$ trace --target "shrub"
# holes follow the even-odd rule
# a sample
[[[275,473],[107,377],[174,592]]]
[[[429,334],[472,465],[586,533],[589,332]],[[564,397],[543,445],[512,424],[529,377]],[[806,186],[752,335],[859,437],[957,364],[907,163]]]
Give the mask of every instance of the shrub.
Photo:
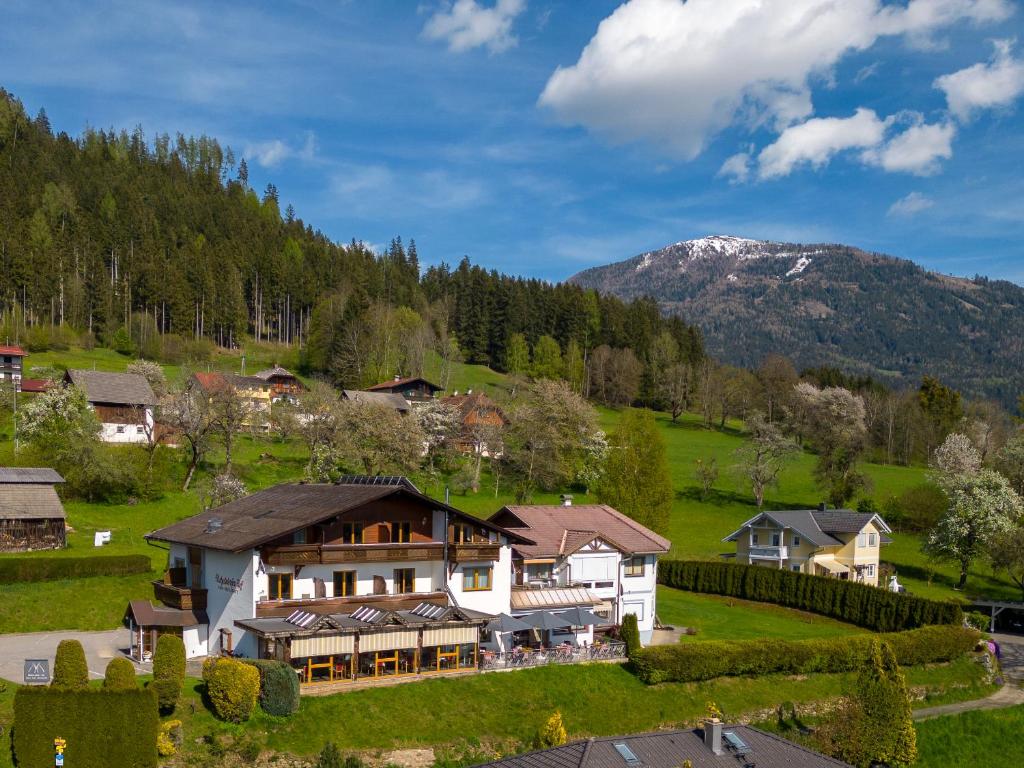
[[[149,556],[137,554],[135,555],[119,555],[47,558],[12,557],[0,559],[0,583],[51,581],[96,576],[112,576],[131,575],[151,572],[152,566]]]
[[[824,615],[879,632],[891,632],[938,624],[962,624],[961,606],[951,602],[941,602],[891,592],[861,583],[750,565],[704,561],[663,561],[658,566],[659,584],[694,592],[717,594],[755,601],[768,602]]]
[[[622,620],[620,631],[621,638],[625,644],[627,657],[632,658],[633,654],[642,647],[640,637],[637,618],[635,614],[626,614]]]
[[[69,639],[60,641],[56,650],[53,679],[51,685],[55,688],[67,690],[83,689],[88,687],[88,668],[83,647],[79,641]]]
[[[990,615],[978,611],[971,611],[965,615],[965,621],[968,626],[986,633],[991,625]]]
[[[123,657],[115,657],[107,665],[102,689],[109,690],[134,690],[138,689],[134,665],[129,660]]]
[[[164,714],[173,712],[180,696],[185,676],[185,649],[182,639],[174,635],[165,634],[159,636],[153,658],[153,687],[157,695],[159,708]]]
[[[562,717],[559,711],[555,711],[545,722],[538,734],[537,742],[539,747],[543,749],[560,746],[565,744],[567,740],[567,733],[563,723]]]
[[[182,722],[176,719],[161,723],[156,743],[158,754],[162,757],[174,756],[180,746],[182,739]]]
[[[315,768],[343,768],[344,764],[344,760],[338,747],[332,742],[328,741],[319,753]]]
[[[118,691],[94,689],[70,690],[31,686],[18,688],[14,701],[13,748],[16,764],[28,768],[53,765],[53,740],[59,736],[67,741],[65,756],[68,765],[78,768],[110,768],[114,766],[131,766],[135,768],[154,768],[157,763],[158,718],[155,698],[151,690]]]
[[[266,713],[277,716],[288,716],[299,710],[300,696],[298,677],[291,666],[283,662],[274,660],[244,660],[245,663],[256,668],[259,673],[259,704]]]
[[[208,658],[203,666],[203,678],[206,684],[206,692],[216,714],[220,719],[231,722],[243,722],[249,719],[256,706],[259,693],[260,674],[255,667],[232,658]]]
[[[872,643],[879,639],[890,644],[900,665],[913,665],[949,661],[973,650],[979,636],[976,631],[960,626],[931,626],[908,631],[884,634],[880,636],[867,635],[838,638],[820,638],[795,641],[762,639],[747,641],[712,641],[652,647],[639,650],[631,659],[638,677],[646,683],[702,681],[724,676],[782,674],[834,673],[859,669],[869,655]]]

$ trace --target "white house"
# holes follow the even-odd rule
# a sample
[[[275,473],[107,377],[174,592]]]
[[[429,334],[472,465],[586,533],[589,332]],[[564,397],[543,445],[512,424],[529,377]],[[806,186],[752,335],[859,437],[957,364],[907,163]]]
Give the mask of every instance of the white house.
[[[489,520],[529,541],[513,541],[512,550],[515,584],[512,591],[511,612],[513,616],[523,616],[537,610],[546,610],[554,606],[586,606],[605,620],[605,627],[620,624],[624,615],[631,613],[637,617],[642,643],[650,642],[655,624],[658,556],[670,550],[669,541],[607,505],[572,505],[571,497],[564,497],[563,505],[525,505],[505,506]]]
[[[82,389],[101,422],[100,440],[111,443],[147,443],[153,438],[155,429],[154,412],[156,397],[144,375],[74,369],[66,371],[65,382]]]

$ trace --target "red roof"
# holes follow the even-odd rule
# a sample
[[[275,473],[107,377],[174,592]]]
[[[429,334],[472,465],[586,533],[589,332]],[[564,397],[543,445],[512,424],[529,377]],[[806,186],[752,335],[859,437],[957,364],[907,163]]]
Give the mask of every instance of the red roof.
[[[48,391],[53,386],[53,382],[45,379],[36,379],[22,378],[20,381],[20,391],[28,393],[40,393]]]
[[[21,347],[12,345],[0,345],[0,355],[20,356],[22,357],[26,356],[26,352]]]
[[[227,383],[225,378],[220,372],[194,372],[193,377],[203,389],[208,391],[226,387]]]

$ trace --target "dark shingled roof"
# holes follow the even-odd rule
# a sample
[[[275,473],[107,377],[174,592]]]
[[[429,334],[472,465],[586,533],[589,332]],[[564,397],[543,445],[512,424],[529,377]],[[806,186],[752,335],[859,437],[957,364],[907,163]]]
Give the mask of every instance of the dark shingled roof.
[[[280,366],[274,366],[273,368],[262,370],[252,375],[255,377],[264,380],[268,380],[273,377],[278,377],[297,378],[295,375],[286,369]]]
[[[693,729],[591,739],[573,742],[562,746],[508,757],[482,765],[509,768],[678,768],[686,759],[696,768],[739,768],[746,763],[733,752],[724,748],[722,754],[716,755],[703,743],[703,730]],[[750,748],[745,759],[759,768],[840,768],[848,764],[815,752],[777,736],[749,726],[724,726],[722,730],[735,733]],[[630,765],[616,748],[617,744],[626,746],[639,761]]]
[[[889,532],[889,527],[881,517],[872,513],[862,513],[850,510],[810,510],[766,511],[745,522],[741,527],[727,537],[723,541],[735,540],[742,531],[755,521],[763,516],[773,521],[779,526],[792,529],[808,541],[817,546],[839,546],[844,543],[833,535],[837,533],[859,533],[866,525],[874,520],[879,524],[880,531]]]
[[[491,516],[491,520],[532,540],[534,544],[518,544],[514,548],[525,557],[554,557],[568,555],[598,537],[628,554],[668,552],[672,543],[606,504],[593,505],[508,505]]]
[[[400,395],[396,393],[386,392],[375,392],[355,390],[342,390],[342,398],[360,404],[365,404],[378,405],[393,409],[401,413],[407,413],[410,409],[409,403]]]
[[[52,468],[28,468],[12,467],[6,468],[0,467],[0,484],[17,484],[21,483],[42,484],[53,484],[65,482],[63,477]]]
[[[186,627],[210,623],[206,611],[196,610],[183,610],[154,605],[146,600],[132,600],[129,604],[124,618],[132,617],[137,625],[145,627]]]
[[[421,377],[404,377],[382,382],[368,387],[366,391],[375,391],[388,390],[394,388],[399,388],[412,383],[421,382],[428,386],[426,387],[434,391],[440,391],[442,388]]]
[[[402,494],[421,500],[433,509],[447,509],[454,516],[465,519],[515,538],[519,537],[493,524],[477,519],[400,484],[323,484],[290,483],[274,486],[146,534],[147,539],[194,545],[218,550],[239,552],[256,547],[393,494]],[[210,525],[211,520],[219,520],[219,527]]]
[[[83,390],[90,403],[104,403],[120,405],[155,405],[156,398],[147,380],[140,374],[119,373],[76,369],[72,369],[67,371],[67,377],[73,385]]]
[[[65,512],[52,483],[48,482],[36,484],[19,482],[20,483],[0,484],[0,519],[13,520],[66,519]]]

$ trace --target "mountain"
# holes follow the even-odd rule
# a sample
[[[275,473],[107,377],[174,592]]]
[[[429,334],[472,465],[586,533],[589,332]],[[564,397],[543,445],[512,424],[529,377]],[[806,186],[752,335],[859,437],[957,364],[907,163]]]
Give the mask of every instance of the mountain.
[[[910,261],[838,244],[794,244],[725,236],[714,236],[680,242],[613,264],[584,270],[569,279],[573,283],[625,298],[652,296],[666,313],[677,313],[702,328],[710,354],[736,365],[755,366],[770,352],[790,357],[798,367],[832,365],[853,373],[868,374],[897,387],[915,387],[923,374],[932,374],[972,395],[1012,402],[1024,389],[1024,287],[1005,281],[955,278],[928,271]]]

